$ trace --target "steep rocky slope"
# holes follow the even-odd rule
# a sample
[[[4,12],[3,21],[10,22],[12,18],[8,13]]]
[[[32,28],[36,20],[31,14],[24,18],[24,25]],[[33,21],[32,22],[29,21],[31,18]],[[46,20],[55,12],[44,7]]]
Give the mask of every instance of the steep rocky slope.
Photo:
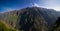
[[[37,7],[26,7],[28,8],[23,8],[23,9],[16,11],[18,10],[7,12],[0,14],[0,19],[5,21],[13,27],[20,30],[27,31],[48,31],[49,30],[52,25],[53,27],[53,25],[56,21],[58,16],[59,18],[60,14],[59,15],[60,12],[54,11],[56,10],[43,8]]]
[[[48,31],[48,25],[44,18],[39,12],[37,9],[33,8],[25,8],[27,9],[23,9],[17,12],[18,16],[18,23],[19,27],[18,25],[17,28],[25,31]]]

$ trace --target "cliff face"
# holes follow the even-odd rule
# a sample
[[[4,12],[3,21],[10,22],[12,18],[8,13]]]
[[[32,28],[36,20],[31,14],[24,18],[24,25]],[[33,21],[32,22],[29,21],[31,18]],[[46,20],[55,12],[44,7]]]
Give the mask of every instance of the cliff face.
[[[17,26],[19,30],[20,29],[26,31],[48,31],[48,25],[44,18],[43,17],[39,12],[37,9],[27,8],[26,9],[22,9],[20,13],[19,10],[17,14],[18,14],[18,19],[19,17],[18,21],[18,25],[21,25],[19,26],[21,27]]]
[[[59,17],[59,12],[58,14],[55,10],[51,9],[42,8],[36,7],[26,7],[28,8],[23,8],[23,9],[16,11],[18,10],[7,12],[0,14],[0,19],[5,21],[13,27],[20,30],[29,31],[48,31],[49,30],[52,25],[53,27],[53,25],[56,21],[57,17]]]

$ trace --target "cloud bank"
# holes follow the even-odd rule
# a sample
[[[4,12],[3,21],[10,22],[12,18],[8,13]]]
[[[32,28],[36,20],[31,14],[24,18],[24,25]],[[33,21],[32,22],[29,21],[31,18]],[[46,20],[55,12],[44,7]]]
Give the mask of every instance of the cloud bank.
[[[44,6],[44,7],[54,9],[58,11],[60,11],[60,0],[42,0],[42,2]]]

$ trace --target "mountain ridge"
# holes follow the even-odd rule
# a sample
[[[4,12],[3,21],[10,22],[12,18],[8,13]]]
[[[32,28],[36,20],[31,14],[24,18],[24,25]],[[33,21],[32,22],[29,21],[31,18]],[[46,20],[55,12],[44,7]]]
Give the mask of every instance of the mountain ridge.
[[[22,8],[24,9],[12,11],[3,13],[0,15],[0,19],[2,19],[12,26],[13,27],[20,30],[29,31],[48,31],[49,30],[52,25],[53,27],[53,25],[56,21],[57,19],[60,15],[59,14],[60,12],[56,12],[55,10],[51,9],[42,8],[38,7],[29,7],[25,8]]]

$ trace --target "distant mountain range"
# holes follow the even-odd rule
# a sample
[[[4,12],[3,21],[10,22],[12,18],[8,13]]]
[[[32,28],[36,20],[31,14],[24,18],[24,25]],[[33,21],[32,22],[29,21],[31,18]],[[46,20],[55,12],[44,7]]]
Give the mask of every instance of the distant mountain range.
[[[60,17],[60,12],[58,12],[52,9],[49,9],[37,7],[29,7],[25,8],[18,10],[11,11],[3,13],[0,13],[0,20],[3,20],[4,21],[12,27],[18,30],[23,31],[51,31],[49,30],[53,28],[50,28],[54,25],[58,17]]]

